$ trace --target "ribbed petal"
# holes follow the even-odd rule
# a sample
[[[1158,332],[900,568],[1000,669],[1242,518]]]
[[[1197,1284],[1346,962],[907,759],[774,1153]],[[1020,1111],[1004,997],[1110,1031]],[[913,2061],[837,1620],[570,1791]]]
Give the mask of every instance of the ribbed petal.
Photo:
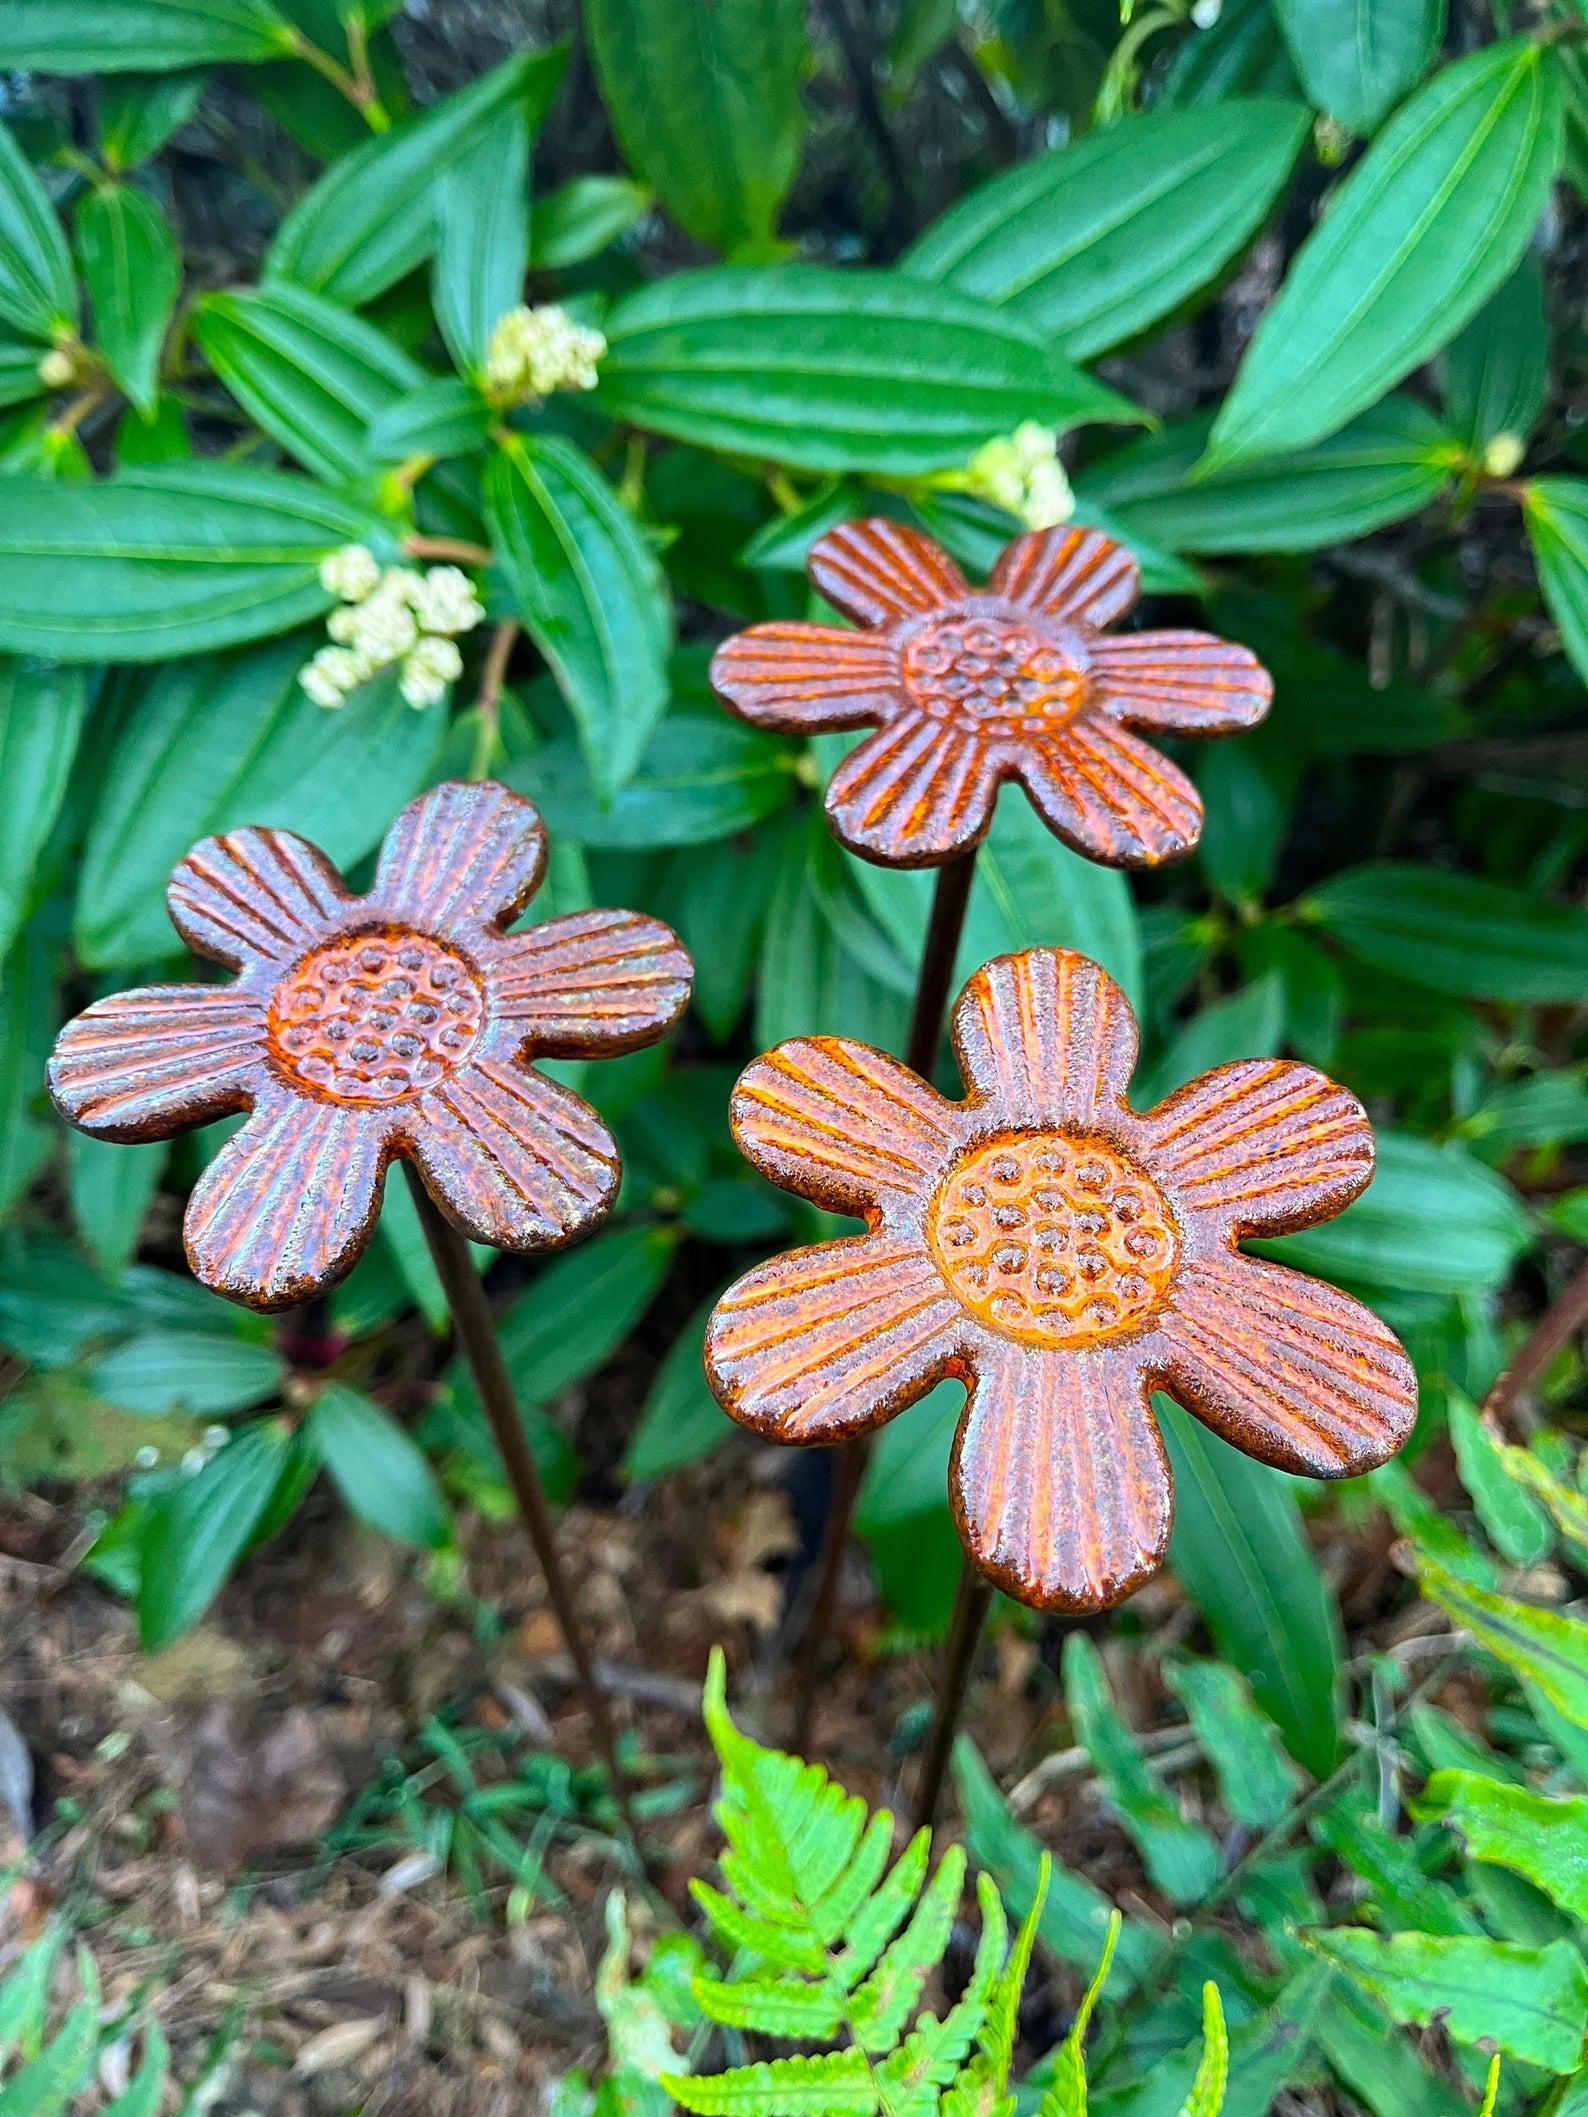
[[[688,1003],[693,975],[692,961],[671,929],[655,919],[620,910],[590,910],[564,914],[507,939],[483,961],[494,1017],[508,1024],[537,1051],[574,1056],[632,1049],[658,1039],[678,1020]]]
[[[214,1290],[257,1309],[271,1310],[294,1306],[320,1295],[353,1266],[374,1231],[392,1121],[390,1110],[314,1101],[277,1091],[222,1148],[192,1193],[185,1219],[186,1252],[195,1275]]]
[[[96,1137],[129,1142],[161,1138],[243,1106],[247,1078],[260,1061],[264,1022],[260,1001],[236,988],[192,984],[133,989],[99,1001],[63,1028],[48,1068],[49,1091],[65,1118]]]
[[[1272,696],[1272,679],[1249,649],[1198,631],[1164,630],[1120,635],[1088,643],[1094,692],[1109,715],[1136,728],[1206,736],[1224,735],[1254,726],[1266,715]]]
[[[1191,1261],[1183,1268],[1156,1334],[1164,1359],[1164,1387],[1190,1411],[1243,1452],[1287,1471],[1321,1477],[1360,1475],[1391,1457],[1408,1438],[1416,1417],[1417,1383],[1410,1361],[1389,1328],[1364,1305],[1329,1285],[1274,1264],[1232,1256]]]
[[[1375,1164],[1372,1126],[1356,1097],[1314,1069],[1291,1061],[1252,1059],[1223,1065],[1176,1091],[1143,1119],[1144,1163],[1183,1213],[1206,1215],[1222,1237],[1280,1233],[1336,1215],[1369,1185]]]
[[[875,626],[956,603],[969,593],[967,582],[954,561],[930,538],[885,517],[842,524],[819,539],[809,552],[808,575],[818,592],[835,608],[858,623]]]
[[[1018,605],[1053,618],[1101,628],[1132,609],[1139,594],[1140,568],[1132,552],[1096,530],[1060,527],[1028,534],[1012,540],[996,564],[988,586]]]
[[[541,881],[547,854],[546,832],[533,802],[494,782],[446,782],[405,806],[384,841],[372,899],[398,920],[437,934],[459,920],[509,923],[529,901]]]
[[[839,1441],[867,1431],[913,1403],[950,1370],[962,1317],[932,1263],[914,1246],[867,1235],[789,1252],[750,1272],[727,1291],[713,1313],[706,1335],[706,1368],[715,1395],[733,1418],[769,1438],[807,1443]]]
[[[831,777],[826,798],[827,813],[835,834],[847,847],[881,864],[908,867],[934,866],[977,845],[990,825],[997,794],[998,768],[984,742],[925,715],[908,710],[847,754]]]
[[[792,1039],[754,1061],[739,1078],[730,1105],[730,1126],[744,1156],[772,1181],[837,1211],[862,1215],[880,1208],[898,1211],[923,1198],[963,1135],[962,1112],[903,1065],[869,1046],[841,1038]]]
[[[1060,1127],[1084,1132],[1122,1116],[1138,1043],[1136,1021],[1122,990],[1098,965],[1075,951],[1036,949],[992,959],[971,977],[954,1008],[953,1041],[966,1084],[1002,1125],[1012,1128]]]
[[[595,1112],[575,1094],[542,1074],[483,1061],[461,1068],[419,1098],[407,1143],[428,1187],[451,1216],[475,1241],[526,1252],[570,1239],[600,1219],[616,1196],[622,1170],[617,1145]]]
[[[1171,1474],[1135,1350],[1125,1347],[1067,1355],[1007,1342],[976,1356],[977,1374],[951,1468],[951,1500],[962,1539],[978,1566],[1007,1593],[1030,1606],[1080,1614],[1102,1610],[1122,1600],[1162,1565],[1174,1516]]]
[[[715,652],[709,673],[714,692],[726,707],[758,726],[791,734],[851,728],[889,717],[899,703],[898,650],[886,634],[797,621],[779,621],[754,626],[730,638]]]
[[[284,963],[309,950],[352,901],[335,868],[315,846],[289,831],[249,827],[200,841],[174,871],[166,894],[170,915],[179,934],[198,953],[240,970],[256,962]]]
[[[1046,743],[1034,743],[1022,752],[1018,770],[1035,807],[1053,831],[1082,854],[1112,866],[1148,866],[1181,858],[1194,847],[1201,833],[1203,813],[1197,790],[1179,769],[1160,753],[1096,711],[1084,713]]]

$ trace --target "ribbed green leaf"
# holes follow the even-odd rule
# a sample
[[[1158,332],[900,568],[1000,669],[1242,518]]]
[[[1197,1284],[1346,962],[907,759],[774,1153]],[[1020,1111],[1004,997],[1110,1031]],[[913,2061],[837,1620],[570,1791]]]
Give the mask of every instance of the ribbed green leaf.
[[[108,185],[86,193],[76,212],[77,244],[100,347],[117,383],[146,417],[153,415],[159,392],[159,364],[165,336],[180,285],[181,265],[177,242],[160,208],[144,193],[128,185]]]
[[[1533,38],[1518,37],[1490,46],[1448,66],[1398,112],[1347,179],[1331,209],[1300,250],[1278,297],[1264,317],[1212,432],[1209,467],[1283,453],[1333,433],[1448,341],[1515,267],[1546,201],[1560,153],[1561,102],[1553,60]]]
[[[290,1436],[281,1421],[262,1421],[240,1430],[199,1472],[185,1477],[151,1508],[142,1541],[139,1598],[140,1637],[146,1651],[157,1651],[198,1620],[259,1528],[287,1462]]]
[[[63,231],[43,188],[6,124],[0,123],[0,316],[30,338],[46,341],[74,332],[77,324],[77,298],[70,257]],[[4,44],[4,28],[0,26],[0,54]]]
[[[1426,70],[1444,33],[1447,0],[1275,0],[1275,11],[1298,73],[1312,101],[1350,131],[1369,135]]]
[[[1528,481],[1522,490],[1524,516],[1545,599],[1559,627],[1563,645],[1579,675],[1588,681],[1588,480],[1554,477]]]
[[[1426,987],[1463,996],[1531,1004],[1572,1003],[1588,997],[1588,913],[1551,903],[1530,892],[1439,869],[1387,862],[1343,870],[1302,901],[1300,910],[1368,962]]]
[[[595,255],[631,227],[651,202],[649,192],[626,177],[595,175],[572,179],[535,203],[531,232],[531,261],[538,270],[561,270]]]
[[[436,1477],[423,1453],[386,1410],[349,1388],[332,1384],[317,1398],[306,1424],[306,1437],[355,1515],[383,1533],[419,1548],[438,1548],[449,1539],[448,1513]]]
[[[1553,1548],[1554,1538],[1548,1517],[1522,1485],[1508,1474],[1501,1445],[1466,1398],[1451,1390],[1447,1404],[1448,1425],[1460,1475],[1490,1542],[1514,1565],[1535,1565]]]
[[[268,0],[75,0],[68,11],[55,0],[8,0],[0,10],[0,67],[73,75],[90,72],[163,71],[227,62],[255,62],[279,58],[293,51],[298,32]]]
[[[949,1942],[965,1879],[965,1855],[962,1847],[950,1846],[914,1907],[907,1924],[883,1953],[876,1967],[850,1995],[849,2014],[855,2041],[867,2052],[878,2056],[894,2049],[918,2003],[927,1977],[938,1964]]]
[[[1549,337],[1541,268],[1530,255],[1481,309],[1464,331],[1447,347],[1441,362],[1446,417],[1455,430],[1479,452],[1500,436],[1507,436],[1519,444],[1526,441],[1537,423],[1548,389]]]
[[[826,1982],[808,1982],[792,1975],[753,1974],[731,1982],[714,1977],[697,1978],[691,1987],[702,2011],[711,2022],[795,2040],[825,2041],[837,2035],[844,2009],[843,1994]]]
[[[195,111],[207,85],[206,73],[196,71],[169,75],[109,75],[99,82],[97,92],[100,152],[107,167],[119,174],[150,160]]]
[[[87,688],[84,672],[43,663],[0,659],[0,959],[5,955],[28,914],[35,868],[62,805],[86,712]]]
[[[483,372],[492,332],[499,318],[521,301],[529,248],[530,209],[528,185],[529,129],[523,108],[515,102],[504,107],[441,178],[437,195],[437,245],[431,292],[436,319],[460,373],[476,378]]]

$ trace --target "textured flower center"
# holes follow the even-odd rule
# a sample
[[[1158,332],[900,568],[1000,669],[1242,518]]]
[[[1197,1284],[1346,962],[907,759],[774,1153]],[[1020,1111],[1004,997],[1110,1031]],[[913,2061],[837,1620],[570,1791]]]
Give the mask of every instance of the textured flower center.
[[[986,614],[929,620],[905,642],[902,661],[903,681],[919,706],[932,716],[970,724],[984,737],[1009,739],[1046,732],[1069,721],[1085,701],[1087,681],[1084,653],[1077,641],[1071,650],[1023,623]]]
[[[472,1051],[484,1023],[484,993],[476,973],[460,954],[437,940],[402,928],[384,927],[331,940],[305,956],[277,987],[270,1005],[269,1032],[275,1059],[292,1078],[330,1100],[385,1104],[432,1086]]]
[[[1004,1334],[1041,1346],[1077,1348],[1145,1325],[1163,1300],[1174,1275],[1178,1246],[1173,1218],[1158,1187],[1112,1145],[1097,1138],[1042,1131],[1001,1138],[978,1147],[951,1169],[933,1206],[927,1232],[932,1251],[953,1293],[974,1316]]]

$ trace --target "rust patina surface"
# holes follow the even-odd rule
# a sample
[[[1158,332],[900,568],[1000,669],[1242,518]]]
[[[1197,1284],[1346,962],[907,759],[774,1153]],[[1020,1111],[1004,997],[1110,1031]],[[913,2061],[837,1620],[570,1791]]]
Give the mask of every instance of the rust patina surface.
[[[1409,1436],[1417,1408],[1414,1372],[1397,1339],[1367,1307],[1326,1283],[1240,1252],[1242,1238],[1296,1230],[1338,1214],[1371,1180],[1373,1131],[1356,1097],[1304,1064],[1260,1058],[1219,1066],[1141,1115],[1126,1100],[1137,1049],[1136,1021],[1118,985],[1083,955],[1045,948],[995,959],[970,978],[955,1008],[952,1036],[968,1095],[955,1103],[881,1051],[839,1037],[793,1039],[750,1065],[732,1097],[732,1127],[746,1157],[772,1180],[832,1211],[864,1217],[868,1232],[781,1255],[744,1276],[721,1298],[707,1334],[707,1374],[724,1408],[742,1424],[779,1441],[827,1444],[870,1432],[949,1376],[969,1388],[952,1460],[950,1501],[967,1551],[999,1588],[1036,1607],[1087,1613],[1120,1601],[1162,1564],[1174,1512],[1170,1471],[1149,1398],[1160,1387],[1234,1446],[1271,1465],[1320,1478],[1359,1474],[1390,1457]]]
[[[388,834],[370,894],[354,896],[322,852],[292,832],[246,828],[201,842],[174,871],[168,898],[173,924],[195,952],[239,972],[233,983],[144,987],[101,1000],[63,1030],[49,1068],[50,1091],[65,1117],[94,1136],[123,1142],[159,1138],[240,1110],[250,1116],[207,1168],[186,1209],[185,1242],[195,1276],[222,1293],[262,1310],[292,1306],[321,1292],[354,1264],[375,1228],[385,1170],[394,1157],[411,1158],[442,1211],[473,1240],[527,1251],[566,1242],[608,1211],[621,1177],[617,1144],[589,1105],[528,1062],[536,1055],[600,1057],[654,1042],[676,1022],[688,1001],[693,967],[673,932],[655,920],[622,911],[578,911],[508,934],[544,876],[547,836],[533,804],[496,783],[450,783],[409,804]]]
[[[933,867],[976,846],[989,828],[1000,781],[1018,778],[1048,827],[1077,851],[1106,864],[1143,867],[1182,857],[1197,843],[1203,821],[1199,796],[1185,774],[1133,730],[1210,738],[1248,728],[1262,718],[1272,697],[1269,676],[1248,649],[1198,631],[1150,630],[1110,636],[1105,630],[1136,602],[1140,570],[1130,552],[1097,531],[1064,527],[1020,536],[1004,550],[984,590],[973,590],[953,560],[926,536],[884,518],[841,525],[814,544],[808,561],[812,585],[860,629],[794,621],[759,624],[729,639],[714,656],[711,679],[719,700],[744,719],[779,732],[811,733],[879,725],[836,769],[825,800],[834,833],[854,852],[885,865]]]

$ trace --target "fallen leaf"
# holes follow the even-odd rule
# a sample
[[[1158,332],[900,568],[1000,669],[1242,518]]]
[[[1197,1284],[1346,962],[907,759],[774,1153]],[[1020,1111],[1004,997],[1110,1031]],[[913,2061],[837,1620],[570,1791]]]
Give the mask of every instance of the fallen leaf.
[[[386,2027],[384,2019],[377,2017],[339,2022],[316,2033],[302,2046],[294,2062],[294,2071],[298,2076],[309,2078],[354,2060],[372,2045]]]

